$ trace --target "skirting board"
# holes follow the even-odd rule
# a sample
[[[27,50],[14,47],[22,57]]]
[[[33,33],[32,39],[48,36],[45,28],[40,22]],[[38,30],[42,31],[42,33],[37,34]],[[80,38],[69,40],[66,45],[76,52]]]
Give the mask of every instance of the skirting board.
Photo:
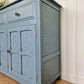
[[[77,76],[77,79],[76,84],[84,84],[84,77],[80,76]]]
[[[76,76],[72,74],[70,74],[62,73],[61,76],[62,74],[62,79],[73,83],[76,84]]]

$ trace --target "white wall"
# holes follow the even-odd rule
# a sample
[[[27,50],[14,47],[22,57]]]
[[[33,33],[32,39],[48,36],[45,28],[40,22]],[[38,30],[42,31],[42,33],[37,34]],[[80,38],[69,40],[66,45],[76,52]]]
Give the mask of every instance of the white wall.
[[[77,0],[77,78],[79,83],[81,80],[81,84],[84,84],[84,47],[83,49],[84,45],[84,15],[83,17],[84,13],[84,0]]]
[[[77,84],[84,84],[84,50],[83,46],[84,42],[84,15],[83,17],[84,13],[84,0],[55,0],[63,6],[61,16],[61,41],[62,41],[61,44],[62,48],[61,46],[62,54],[62,79],[70,81]]]
[[[61,54],[62,56],[62,77],[65,81],[66,79],[67,67],[67,63],[66,59],[67,61],[66,56],[66,30],[67,32],[66,28],[67,24],[66,26],[67,21],[66,23],[67,18],[66,15],[67,14],[66,9],[66,0],[55,0],[63,6],[63,9],[61,11],[61,38],[62,36],[61,41],[62,41],[61,44],[62,42],[61,46],[62,50],[61,48],[62,52]]]

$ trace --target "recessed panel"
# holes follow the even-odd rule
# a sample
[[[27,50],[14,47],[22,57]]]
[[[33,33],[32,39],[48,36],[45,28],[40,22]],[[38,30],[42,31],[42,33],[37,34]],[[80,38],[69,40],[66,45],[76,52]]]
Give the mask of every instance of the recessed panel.
[[[22,52],[26,52],[25,53],[27,52],[31,54],[32,52],[32,31],[25,31],[27,30],[21,32],[21,38],[22,48]]]
[[[21,57],[17,54],[12,54],[10,58],[11,60],[11,70],[16,73],[20,73],[21,71],[20,64],[21,66]]]
[[[19,49],[19,41],[18,32],[11,32],[11,40],[10,41],[11,45],[11,49],[15,51],[18,51]]]
[[[42,29],[41,27],[42,32],[41,30],[42,36],[42,44],[41,42],[42,46],[42,51],[43,57],[46,56],[47,56],[57,51],[59,51],[59,45],[60,41],[59,32],[59,12],[54,9],[46,4],[42,2],[42,12],[43,10],[42,15],[44,17],[40,19],[42,19]]]
[[[43,79],[45,83],[46,84],[47,84],[48,80],[49,82],[51,78],[52,79],[59,71],[59,56],[57,56],[47,61],[43,64]]]
[[[4,17],[4,13],[2,14],[0,14],[0,24],[6,23],[5,22]]]
[[[5,49],[6,47],[5,42],[6,38],[5,40],[5,34],[6,33],[2,32],[0,34],[0,49]]]
[[[6,70],[7,66],[7,56],[6,52],[2,51],[1,52],[1,56],[0,57],[1,61],[1,65],[2,69]]]
[[[33,70],[32,66],[33,68],[32,59],[30,57],[26,56],[22,56],[22,75],[24,75],[24,76],[29,78],[32,79],[33,74]]]

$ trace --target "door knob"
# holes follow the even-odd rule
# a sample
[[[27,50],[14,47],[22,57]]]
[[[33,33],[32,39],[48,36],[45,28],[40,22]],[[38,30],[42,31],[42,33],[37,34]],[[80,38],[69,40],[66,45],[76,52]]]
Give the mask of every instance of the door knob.
[[[10,50],[7,50],[7,53],[10,53]]]
[[[21,15],[17,12],[15,12],[15,16],[19,16]]]

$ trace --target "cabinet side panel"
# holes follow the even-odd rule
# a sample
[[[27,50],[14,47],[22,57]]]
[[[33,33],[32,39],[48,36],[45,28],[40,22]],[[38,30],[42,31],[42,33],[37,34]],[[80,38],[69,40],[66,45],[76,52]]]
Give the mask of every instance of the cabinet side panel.
[[[41,27],[42,32],[41,30],[42,36],[42,56],[44,57],[49,55],[55,52],[59,51],[59,12],[45,4],[46,3],[42,3],[42,20],[41,18],[42,22]]]
[[[60,75],[58,75],[60,72],[60,39],[59,32],[60,34],[59,30],[60,32],[59,23],[60,25],[59,20],[59,11],[58,11],[52,7],[43,2],[41,2],[41,47],[42,53],[41,51],[42,57],[42,84],[50,84]]]

